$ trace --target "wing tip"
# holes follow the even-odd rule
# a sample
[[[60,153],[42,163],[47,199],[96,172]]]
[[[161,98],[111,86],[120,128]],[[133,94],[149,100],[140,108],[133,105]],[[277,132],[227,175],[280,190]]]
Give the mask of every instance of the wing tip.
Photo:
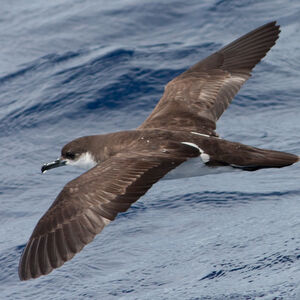
[[[267,35],[263,37],[272,37],[271,40],[276,41],[279,36],[280,31],[281,33],[280,25],[278,25],[276,20],[275,20],[260,26],[254,29],[243,35],[239,38],[230,43],[221,49],[221,51],[227,51],[233,48],[240,47],[240,45],[247,44],[250,40],[252,44],[254,40],[259,40],[262,36],[263,35]]]
[[[19,263],[18,271],[19,279],[23,281],[34,279],[47,274],[60,267],[66,262],[70,260],[78,253],[89,243],[94,240],[96,234],[100,233],[109,222],[103,219],[103,217],[93,210],[89,209],[81,216],[86,218],[68,223],[64,223],[54,231],[47,231],[46,234],[40,235],[32,235],[22,253]]]
[[[20,281],[26,281],[28,280],[37,278],[43,275],[46,275],[50,273],[54,268],[49,264],[45,265],[45,264],[42,265],[38,258],[36,254],[34,255],[31,250],[33,243],[37,240],[35,239],[30,239],[27,244],[21,256],[19,263],[18,269],[18,273]],[[36,250],[36,253],[39,249],[40,251],[39,246]],[[34,261],[31,260],[34,259]]]
[[[247,70],[249,74],[255,66],[264,58],[271,48],[275,45],[281,31],[280,29],[280,25],[278,25],[276,19],[259,27],[251,31],[230,43],[218,51],[220,53],[224,55],[224,60],[222,68],[229,71],[235,71],[241,69]]]

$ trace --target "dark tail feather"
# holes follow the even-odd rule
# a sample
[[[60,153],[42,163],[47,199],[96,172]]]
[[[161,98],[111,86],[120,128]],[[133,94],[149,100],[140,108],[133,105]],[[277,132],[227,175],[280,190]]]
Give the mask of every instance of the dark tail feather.
[[[246,149],[249,151],[244,152],[243,159],[237,164],[230,164],[236,168],[240,168],[247,171],[253,171],[264,168],[280,168],[291,165],[299,161],[300,157],[296,155],[284,152],[255,148],[250,148]]]

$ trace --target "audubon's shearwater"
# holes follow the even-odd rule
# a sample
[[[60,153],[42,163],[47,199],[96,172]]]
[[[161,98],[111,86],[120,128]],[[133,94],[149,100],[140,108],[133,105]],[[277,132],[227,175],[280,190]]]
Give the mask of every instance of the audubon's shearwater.
[[[261,149],[222,139],[215,132],[216,122],[231,102],[235,95],[251,75],[252,69],[266,54],[275,43],[279,35],[280,30],[274,21],[256,29],[236,40],[196,64],[167,84],[163,96],[149,117],[135,130],[100,135],[80,137],[68,143],[62,148],[61,157],[53,162],[43,165],[42,172],[61,166],[68,165],[87,166],[90,170],[66,184],[51,206],[38,222],[23,252],[19,266],[19,276],[21,280],[26,280],[50,273],[55,268],[59,267],[69,260],[87,244],[93,240],[95,236],[121,212],[125,211],[158,181],[163,178],[176,178],[202,175],[231,170],[252,171],[264,168],[279,168],[291,165],[299,160],[299,156],[277,151]]]

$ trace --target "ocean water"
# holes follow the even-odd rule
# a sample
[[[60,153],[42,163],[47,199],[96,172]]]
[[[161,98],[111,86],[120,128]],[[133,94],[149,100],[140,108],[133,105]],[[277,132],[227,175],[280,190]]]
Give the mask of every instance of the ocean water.
[[[286,168],[262,170],[256,172],[230,173],[194,178],[159,182],[127,212],[122,214],[67,264],[48,275],[35,280],[20,283],[17,272],[18,262],[23,249],[35,225],[65,184],[82,172],[71,167],[55,169],[42,176],[40,172],[41,165],[58,157],[61,147],[71,139],[81,136],[135,128],[146,118],[158,101],[167,82],[191,65],[243,34],[271,20],[278,20],[282,30],[276,45],[255,69],[253,76],[242,89],[218,123],[218,133],[224,138],[256,146],[300,154],[300,2],[289,0],[202,1],[148,0],[84,1],[80,0],[28,1],[1,1],[0,24],[1,47],[0,52],[0,159],[1,163],[0,184],[0,299],[7,299],[282,299],[300,299],[300,164]]]

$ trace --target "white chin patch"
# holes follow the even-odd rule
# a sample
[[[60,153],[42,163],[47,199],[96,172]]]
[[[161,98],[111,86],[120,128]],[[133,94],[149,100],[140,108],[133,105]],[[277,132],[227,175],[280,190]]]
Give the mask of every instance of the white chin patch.
[[[66,164],[69,165],[70,165],[85,169],[89,169],[95,166],[97,163],[94,159],[92,155],[88,152],[85,153],[84,153],[76,160],[69,160],[68,158]]]

